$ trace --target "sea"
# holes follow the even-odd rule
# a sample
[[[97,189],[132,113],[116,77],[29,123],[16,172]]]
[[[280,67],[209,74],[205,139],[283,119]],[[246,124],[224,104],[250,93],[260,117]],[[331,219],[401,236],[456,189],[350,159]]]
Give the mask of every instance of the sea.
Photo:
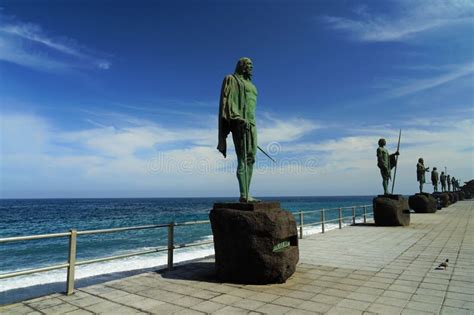
[[[0,238],[53,233],[67,232],[74,228],[79,231],[159,224],[189,222],[209,219],[209,212],[214,202],[235,202],[235,198],[122,198],[104,199],[0,199]],[[167,246],[167,228],[159,228],[103,234],[79,235],[77,241],[77,261],[123,254]],[[68,254],[68,237],[0,243],[0,274],[28,269],[45,267],[67,262]],[[78,266],[76,270],[76,287],[87,285],[162,267],[167,263],[166,251],[110,261]],[[0,305],[42,294],[63,291],[66,278],[66,270],[62,269],[3,279],[0,279]],[[365,205],[371,205],[373,196],[339,196],[335,197],[275,197],[261,198],[265,201],[280,201],[283,209],[293,212]],[[190,244],[199,242],[212,241],[212,232],[209,224],[179,226],[175,227],[175,244]],[[174,260],[177,263],[213,255],[213,244],[175,249]],[[304,227],[304,236],[321,232],[320,212],[304,215],[304,224],[315,224]],[[326,211],[326,220],[338,219],[338,210]],[[357,222],[362,221],[363,208],[356,208]],[[338,221],[325,225],[326,231],[338,227]],[[352,210],[344,210],[343,216],[351,216]],[[344,219],[343,225],[351,225],[352,219]],[[371,217],[372,212],[370,207],[368,212]],[[300,218],[296,215],[297,223]]]

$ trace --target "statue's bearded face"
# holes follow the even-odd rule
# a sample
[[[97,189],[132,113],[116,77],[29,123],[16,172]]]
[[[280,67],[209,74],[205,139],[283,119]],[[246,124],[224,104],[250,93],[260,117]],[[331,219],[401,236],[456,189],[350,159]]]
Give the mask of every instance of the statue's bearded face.
[[[251,78],[252,75],[253,67],[252,61],[248,59],[248,60],[245,61],[242,71],[244,76],[248,78]]]
[[[239,74],[246,78],[250,80],[252,76],[253,66],[252,62],[249,58],[243,57],[244,58],[240,58],[237,64],[236,68],[235,73]]]

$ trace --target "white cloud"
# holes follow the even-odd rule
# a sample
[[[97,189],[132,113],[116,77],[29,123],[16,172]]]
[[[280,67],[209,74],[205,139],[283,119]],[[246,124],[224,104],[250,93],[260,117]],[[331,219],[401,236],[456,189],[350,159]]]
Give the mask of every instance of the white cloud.
[[[215,129],[195,128],[170,129],[149,121],[128,119],[135,122],[126,127],[119,127],[101,122],[93,127],[71,132],[58,130],[48,121],[35,114],[3,114],[1,121],[1,143],[0,188],[3,196],[28,197],[15,192],[29,191],[37,196],[52,196],[51,191],[61,191],[60,196],[171,196],[237,195],[234,153],[225,160],[215,148],[217,135]],[[283,127],[283,136],[278,137],[282,150],[273,155],[278,162],[275,166],[260,154],[252,188],[255,195],[324,195],[375,194],[381,190],[379,171],[376,166],[375,153],[378,137],[386,136],[390,152],[395,150],[398,133],[389,126],[375,126],[363,129],[344,128],[345,132],[352,135],[318,141],[317,130],[318,124],[307,120],[291,118],[284,123],[280,118],[264,118],[260,131],[272,140],[277,136],[273,128]],[[398,192],[411,193],[417,190],[414,167],[419,156],[423,156],[428,166],[448,167],[456,177],[467,179],[473,177],[473,119],[444,116],[442,125],[439,118],[433,119],[426,116],[422,125],[419,121],[405,122],[406,127],[403,131],[400,164],[397,177]],[[307,140],[309,135],[313,135],[315,140]]]
[[[81,46],[75,41],[66,37],[53,37],[36,24],[23,22],[15,18],[0,13],[0,60],[10,62],[41,71],[60,72],[73,68],[92,68],[106,70],[110,68],[111,62],[105,58],[100,57],[97,53],[91,51],[83,46]]]
[[[16,43],[14,40],[2,38],[1,32],[0,35],[0,60],[2,60],[13,63],[23,66],[42,71],[51,72],[64,72],[70,68],[68,64],[60,61],[55,60],[39,52],[31,51],[27,51],[22,47],[20,43]]]
[[[385,2],[384,5],[396,7],[397,12],[390,15],[374,14],[369,11],[367,7],[357,7],[354,11],[356,17],[352,18],[333,16],[323,16],[322,20],[332,28],[336,30],[346,31],[352,34],[354,39],[361,41],[402,41],[426,32],[464,23],[473,23],[474,11],[474,2],[467,0],[426,0],[410,1],[401,1]]]
[[[411,94],[425,90],[442,85],[449,82],[460,78],[469,75],[474,74],[474,62],[473,62],[458,66],[457,68],[444,74],[429,78],[425,79],[412,80],[409,84],[397,87],[391,90],[390,94],[394,97],[398,97],[406,95]]]
[[[307,184],[313,186],[317,195],[332,194],[336,191],[340,191],[340,195],[357,194],[374,194],[381,191],[381,179],[376,163],[375,155],[378,139],[383,136],[387,139],[388,149],[392,153],[396,150],[398,135],[398,130],[384,127],[352,130],[347,129],[352,133],[357,135],[318,142],[301,143],[286,149],[317,158],[321,163],[317,173],[311,173],[313,177],[312,182],[309,178]],[[423,125],[417,125],[418,120],[405,122],[409,127],[403,129],[401,143],[399,167],[397,171],[396,192],[406,194],[411,194],[417,191],[416,172],[416,164],[419,157],[423,157],[427,166],[437,166],[441,171],[447,165],[449,173],[464,180],[472,179],[474,175],[474,119],[467,117],[458,117],[433,118],[425,117]],[[426,191],[431,191],[431,183],[426,183]],[[299,176],[294,176],[294,181],[299,182]],[[304,182],[298,184],[305,188]],[[319,179],[324,185],[318,184]]]
[[[306,134],[307,134],[321,127],[314,122],[309,120],[298,118],[297,119],[293,118],[282,120],[284,119],[276,119],[267,115],[261,122],[259,126],[259,143],[266,144],[270,142],[285,142],[294,141],[299,139]]]

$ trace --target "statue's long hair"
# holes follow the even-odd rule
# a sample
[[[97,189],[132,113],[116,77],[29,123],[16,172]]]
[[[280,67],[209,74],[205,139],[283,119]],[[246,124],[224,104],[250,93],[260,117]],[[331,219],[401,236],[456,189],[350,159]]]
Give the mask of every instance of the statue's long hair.
[[[243,57],[238,60],[235,70],[235,74],[243,74],[244,68],[247,62],[251,61],[251,59],[246,57]]]

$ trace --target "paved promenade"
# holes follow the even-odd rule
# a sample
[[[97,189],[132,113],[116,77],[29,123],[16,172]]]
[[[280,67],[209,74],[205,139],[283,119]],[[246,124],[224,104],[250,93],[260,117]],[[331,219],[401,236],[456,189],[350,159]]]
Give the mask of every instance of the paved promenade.
[[[408,227],[376,227],[371,224],[354,226],[305,238],[300,244],[300,262],[296,272],[285,284],[265,286],[222,284],[215,281],[212,258],[182,265],[171,272],[151,272],[80,289],[72,296],[56,294],[0,308],[1,314],[88,314],[92,313],[123,314],[149,313],[160,314],[200,314],[205,313],[228,314],[313,314],[318,313],[341,314],[474,314],[474,201],[462,201],[433,214],[412,214],[412,224]],[[436,270],[437,265],[449,258],[449,266],[444,270]]]

